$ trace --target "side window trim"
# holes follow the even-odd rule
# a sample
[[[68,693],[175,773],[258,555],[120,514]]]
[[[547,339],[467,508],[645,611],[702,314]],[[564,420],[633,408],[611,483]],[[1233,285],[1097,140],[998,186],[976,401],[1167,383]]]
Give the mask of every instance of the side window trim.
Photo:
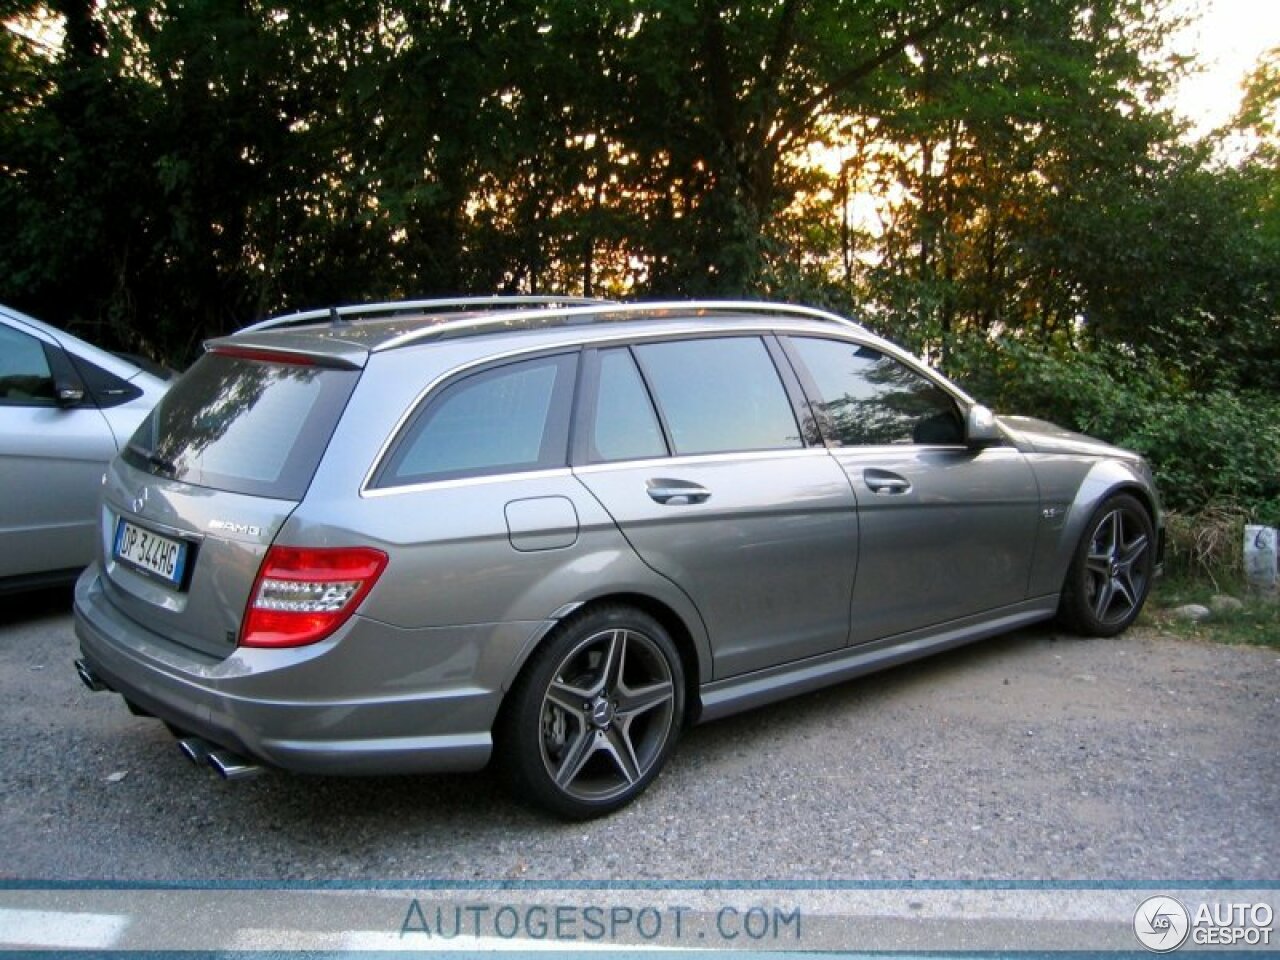
[[[791,336],[784,335],[777,338],[783,352],[804,396],[806,409],[812,419],[819,443],[829,448],[838,449],[841,445],[830,417],[822,407],[822,394],[808,369],[800,358]]]
[[[770,334],[764,337],[764,341],[791,404],[793,413],[799,426],[803,448],[826,446],[826,440],[821,430],[817,411],[801,381],[799,371],[776,334]]]
[[[582,409],[587,387],[591,379],[589,350],[578,348],[577,357],[567,413],[567,433],[565,451],[565,466],[570,467],[576,462],[579,449],[584,440]]]
[[[583,350],[579,359],[577,383],[570,426],[569,463],[570,467],[586,465],[591,462],[589,457],[590,437],[595,423],[599,377],[599,349],[590,347]]]
[[[539,462],[536,469],[565,468],[568,463],[569,448],[572,438],[572,413],[579,376],[581,350],[575,350],[567,353],[547,355],[546,360],[564,356],[572,369],[563,377],[557,373],[549,403],[548,417],[539,454]]]

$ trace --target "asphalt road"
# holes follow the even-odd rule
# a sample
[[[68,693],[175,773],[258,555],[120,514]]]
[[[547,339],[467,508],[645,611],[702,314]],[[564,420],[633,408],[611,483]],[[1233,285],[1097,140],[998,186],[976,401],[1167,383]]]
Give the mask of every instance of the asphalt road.
[[[1280,873],[1280,658],[1275,651],[1180,641],[1138,629],[1117,640],[1087,641],[1046,630],[1025,631],[700,728],[687,734],[664,774],[637,803],[608,819],[566,826],[512,802],[491,774],[354,780],[309,778],[278,773],[232,784],[186,762],[161,724],[129,715],[119,697],[85,691],[71,669],[75,651],[66,591],[0,602],[0,878],[133,881],[412,880],[997,880],[1274,880]]]

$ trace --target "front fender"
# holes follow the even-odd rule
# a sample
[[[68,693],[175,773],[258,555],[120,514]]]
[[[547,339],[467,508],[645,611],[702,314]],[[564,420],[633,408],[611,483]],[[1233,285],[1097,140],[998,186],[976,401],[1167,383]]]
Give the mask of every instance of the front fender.
[[[1036,597],[1060,593],[1076,549],[1095,510],[1110,497],[1121,492],[1131,493],[1146,505],[1151,512],[1159,543],[1163,538],[1163,516],[1157,492],[1145,463],[1139,460],[1094,459],[1055,455],[1031,454],[1029,458],[1036,472],[1041,491],[1041,520],[1028,596]]]

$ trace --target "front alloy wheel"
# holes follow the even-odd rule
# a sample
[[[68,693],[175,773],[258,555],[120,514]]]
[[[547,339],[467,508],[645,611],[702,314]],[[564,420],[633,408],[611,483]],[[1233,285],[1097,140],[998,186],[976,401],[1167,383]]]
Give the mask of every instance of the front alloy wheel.
[[[511,693],[512,699],[500,732],[506,765],[518,791],[563,816],[579,820],[612,811],[634,799],[657,774],[675,740],[683,714],[683,679],[679,657],[666,631],[654,619],[636,609],[610,607],[590,611],[563,624],[530,663]]]
[[[1079,546],[1063,592],[1062,614],[1068,625],[1087,635],[1110,636],[1120,633],[1137,618],[1148,595],[1154,570],[1155,536],[1151,519],[1143,505],[1129,495],[1118,495],[1105,501],[1093,515]]]

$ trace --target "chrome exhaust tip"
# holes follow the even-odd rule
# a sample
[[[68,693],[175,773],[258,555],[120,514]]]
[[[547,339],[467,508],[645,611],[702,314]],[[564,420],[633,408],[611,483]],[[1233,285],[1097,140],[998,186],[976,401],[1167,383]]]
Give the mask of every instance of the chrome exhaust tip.
[[[209,755],[215,748],[207,742],[197,737],[191,736],[186,736],[178,739],[178,746],[184,756],[194,764],[198,765],[207,762]]]
[[[111,689],[93,671],[86,661],[81,658],[74,661],[77,675],[86,688],[95,693]]]
[[[234,780],[245,779],[256,776],[262,772],[262,767],[232,752],[219,749],[212,749],[208,754],[208,763],[220,776],[227,780]]]

